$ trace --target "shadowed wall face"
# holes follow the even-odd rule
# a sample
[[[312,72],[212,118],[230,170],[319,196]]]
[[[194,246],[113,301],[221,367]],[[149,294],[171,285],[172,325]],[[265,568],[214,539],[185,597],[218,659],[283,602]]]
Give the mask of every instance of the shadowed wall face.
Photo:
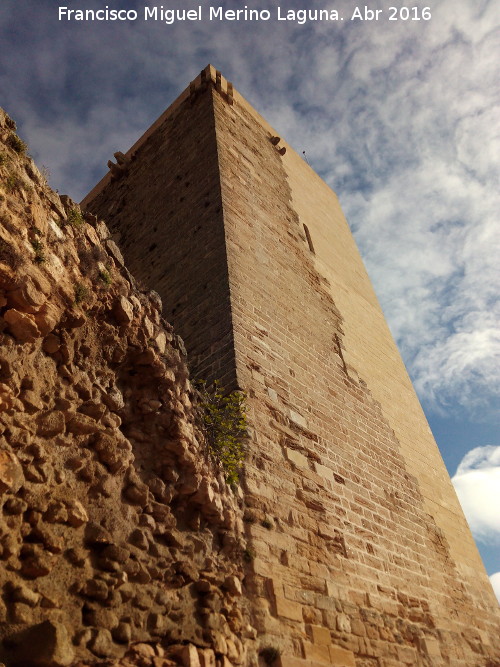
[[[104,219],[117,236],[130,271],[147,286],[153,286],[162,298],[165,318],[172,322],[186,344],[193,376],[208,381],[220,379],[224,386],[234,386],[233,341],[229,287],[220,190],[220,181],[212,101],[212,89],[208,88],[204,93],[187,99],[156,129],[134,154],[127,167],[127,173],[112,181],[87,205],[88,209]]]

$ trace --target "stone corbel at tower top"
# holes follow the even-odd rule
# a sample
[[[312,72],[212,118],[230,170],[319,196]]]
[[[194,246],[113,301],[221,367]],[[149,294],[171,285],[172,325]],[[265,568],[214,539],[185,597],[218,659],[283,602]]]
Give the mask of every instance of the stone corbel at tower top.
[[[234,92],[232,83],[230,82],[222,76],[221,72],[210,65],[203,69],[198,77],[190,83],[189,90],[190,97],[193,101],[198,93],[205,91],[208,85],[213,85],[217,91],[227,102],[230,106],[234,104]]]
[[[117,162],[115,164],[113,161],[109,160],[107,164],[113,178],[118,178],[125,174],[128,170],[130,158],[123,154],[123,153],[119,151],[114,153],[114,156]]]

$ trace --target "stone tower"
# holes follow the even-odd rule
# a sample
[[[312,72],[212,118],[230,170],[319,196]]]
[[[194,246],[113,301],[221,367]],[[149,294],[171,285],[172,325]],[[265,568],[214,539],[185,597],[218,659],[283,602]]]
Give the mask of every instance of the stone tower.
[[[118,236],[129,269],[163,298],[164,314],[184,339],[194,376],[210,381],[218,378],[228,388],[240,387],[246,394],[251,436],[242,480],[245,530],[249,541],[245,581],[248,612],[262,648],[280,649],[282,667],[440,665],[500,665],[500,629],[498,605],[436,445],[373,290],[335,194],[212,66],[207,67],[126,154],[116,153],[109,172],[84,200],[81,206],[103,218]]]

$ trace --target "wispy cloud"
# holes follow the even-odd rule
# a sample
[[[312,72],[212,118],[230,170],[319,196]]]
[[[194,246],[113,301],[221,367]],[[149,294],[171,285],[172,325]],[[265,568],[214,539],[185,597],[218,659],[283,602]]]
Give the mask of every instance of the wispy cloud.
[[[498,510],[500,506],[500,446],[487,446],[475,448],[469,451],[458,466],[456,473],[451,479],[474,537],[480,542],[500,544],[500,514]],[[500,574],[496,577],[500,578]]]

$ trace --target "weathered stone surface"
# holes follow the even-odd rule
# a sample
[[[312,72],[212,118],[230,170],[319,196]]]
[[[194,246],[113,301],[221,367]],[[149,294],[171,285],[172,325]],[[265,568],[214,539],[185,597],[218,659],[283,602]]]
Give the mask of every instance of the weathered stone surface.
[[[355,657],[353,652],[342,648],[337,646],[330,646],[329,649],[331,662],[335,665],[339,665],[341,667],[356,667],[356,662]]]
[[[104,601],[108,598],[109,592],[109,588],[105,581],[98,579],[91,579],[85,583],[82,589],[82,594],[90,599],[94,599]]]
[[[38,667],[66,667],[72,663],[75,653],[67,631],[64,625],[47,620],[17,634],[9,639],[9,644],[14,644],[15,648],[10,653],[10,658],[17,663],[24,661]]]
[[[339,632],[343,632],[350,633],[352,628],[351,627],[351,623],[348,616],[345,614],[338,614],[336,621],[336,626]]]
[[[38,274],[36,281],[31,276],[26,276],[23,280],[23,284],[12,291],[8,293],[8,301],[11,306],[25,313],[37,313],[46,301],[47,297],[51,290],[50,284]]]
[[[311,628],[312,639],[315,644],[323,645],[327,645],[331,644],[331,635],[329,629],[322,626],[312,625]]]
[[[43,350],[48,354],[53,354],[57,352],[60,348],[61,342],[59,337],[53,334],[48,334],[44,340],[43,345]]]
[[[118,624],[118,625],[112,632],[113,639],[117,642],[123,644],[129,644],[131,640],[132,636],[132,629],[129,623],[122,622]]]
[[[305,641],[304,640],[303,646],[306,659],[310,660],[312,662],[316,662],[325,665],[330,664],[330,660],[331,656],[328,646],[323,644],[315,644]],[[337,662],[333,662],[333,664],[338,664]]]
[[[127,487],[125,491],[125,497],[130,501],[143,507],[148,503],[149,494],[147,486],[138,486],[134,484]]]
[[[44,437],[49,437],[57,435],[64,432],[66,425],[64,413],[62,411],[54,410],[39,414],[37,418],[37,434]]]
[[[85,435],[94,433],[99,430],[99,424],[93,418],[83,414],[76,413],[68,418],[67,429],[69,432],[75,435]]]
[[[16,398],[15,394],[11,387],[3,383],[0,383],[0,407],[3,412],[22,409],[22,405],[20,401]],[[5,371],[8,367],[4,360],[2,364],[2,370]]]
[[[59,321],[61,316],[61,309],[49,303],[42,307],[42,309],[34,315],[35,322],[42,336],[46,336],[55,328]]]
[[[0,450],[0,494],[8,490],[13,493],[16,493],[21,486],[24,480],[23,469],[18,459],[14,453],[4,450]]]
[[[133,653],[137,656],[144,658],[153,658],[156,654],[155,650],[152,646],[142,642],[141,642],[134,645],[133,649]]]
[[[301,605],[299,603],[279,597],[276,597],[276,607],[277,615],[288,619],[297,621],[301,622],[303,620],[302,609]]]
[[[14,514],[16,515],[24,513],[28,508],[28,504],[20,498],[8,498],[5,502],[3,507],[4,511],[8,514]]]
[[[98,221],[97,225],[96,226],[96,231],[101,241],[105,241],[111,237],[111,234],[105,223],[102,221]]]
[[[184,667],[200,667],[200,661],[196,647],[190,644],[183,648],[181,656],[182,663]]]
[[[430,637],[420,638],[420,647],[423,652],[431,658],[439,659],[442,657],[441,652],[439,647],[439,643],[436,638]]]
[[[290,461],[299,467],[304,468],[308,468],[308,459],[304,455],[297,451],[287,448],[286,451],[286,455],[289,461]]]
[[[124,324],[128,325],[132,322],[134,314],[133,313],[133,307],[129,300],[122,296],[120,296],[117,300],[114,306],[113,312],[117,320],[120,324]]]
[[[88,521],[88,515],[85,509],[80,501],[74,500],[67,508],[67,519],[68,523],[74,527],[78,527],[84,524]]]
[[[55,564],[55,557],[37,545],[26,545],[21,551],[22,560],[21,567],[21,572],[27,579],[34,579],[48,575],[52,570]]]
[[[105,404],[112,410],[118,411],[122,409],[125,405],[123,395],[121,391],[116,387],[112,387],[105,391],[102,397]]]
[[[129,537],[129,542],[135,546],[143,550],[147,550],[149,547],[149,542],[145,530],[135,529]]]
[[[30,589],[26,586],[22,585],[13,590],[12,595],[12,599],[17,602],[21,602],[31,607],[35,607],[39,601],[41,596]]]
[[[13,308],[12,308],[4,314],[4,318],[8,325],[11,332],[16,339],[21,342],[34,342],[41,334],[41,333],[37,326],[33,315],[19,311]]]
[[[105,527],[95,523],[91,522],[86,526],[85,533],[85,538],[86,542],[90,545],[104,546],[113,544],[113,539],[110,532]]]
[[[110,631],[106,629],[97,629],[94,634],[88,645],[91,651],[97,656],[106,658],[115,656],[119,654],[119,651],[113,641]]]
[[[121,462],[124,468],[127,467],[127,454],[123,449],[119,449],[116,439],[104,433],[99,433],[94,443],[95,450],[97,451],[100,461],[114,469],[118,467]]]
[[[115,242],[111,240],[107,240],[105,244],[107,249],[113,258],[119,266],[124,266],[125,262],[122,254]]]
[[[216,660],[214,652],[210,649],[199,649],[198,651],[199,657],[200,667],[216,667]]]
[[[233,575],[228,577],[224,581],[224,587],[231,593],[238,596],[242,594],[242,587],[241,582],[239,578]]]

